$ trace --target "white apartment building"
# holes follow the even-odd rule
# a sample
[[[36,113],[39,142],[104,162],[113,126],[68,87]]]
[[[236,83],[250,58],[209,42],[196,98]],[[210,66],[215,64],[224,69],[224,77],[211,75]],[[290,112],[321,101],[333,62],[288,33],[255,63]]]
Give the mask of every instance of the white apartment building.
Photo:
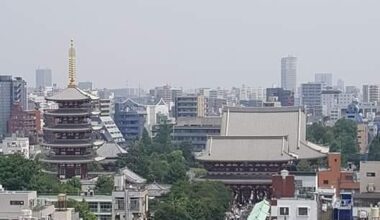
[[[16,154],[16,153],[21,154],[27,159],[29,159],[30,155],[29,140],[28,138],[21,137],[17,137],[14,135],[11,137],[6,137],[1,145],[0,144],[1,148],[0,154],[1,152],[5,155]]]

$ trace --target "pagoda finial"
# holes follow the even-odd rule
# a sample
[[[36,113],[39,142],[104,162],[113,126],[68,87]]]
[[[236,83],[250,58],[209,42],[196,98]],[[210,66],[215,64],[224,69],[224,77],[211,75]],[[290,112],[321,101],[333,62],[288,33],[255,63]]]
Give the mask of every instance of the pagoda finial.
[[[69,71],[68,69],[69,75],[69,82],[68,87],[76,87],[75,76],[76,78],[76,52],[74,46],[74,41],[72,40],[70,41],[69,56]]]

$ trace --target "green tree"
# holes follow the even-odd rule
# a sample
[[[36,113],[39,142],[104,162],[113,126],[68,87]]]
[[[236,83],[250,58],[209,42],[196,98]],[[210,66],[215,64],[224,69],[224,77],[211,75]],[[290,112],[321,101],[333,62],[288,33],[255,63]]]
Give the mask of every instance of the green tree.
[[[225,213],[229,206],[229,202],[231,199],[231,193],[222,182],[200,182],[190,183],[186,181],[180,181],[173,185],[171,191],[167,197],[167,198],[160,202],[155,213],[155,219],[159,220],[168,219],[196,219],[213,220],[224,219]]]
[[[0,156],[0,182],[6,189],[11,190],[22,190],[29,189],[30,184],[35,175],[37,175],[41,173],[40,167],[35,161],[26,159],[22,156],[17,154],[15,155]]]
[[[68,203],[68,207],[73,208],[75,208],[75,211],[78,212],[79,212],[79,217],[83,219],[84,220],[96,220],[97,218],[95,214],[90,211],[88,204],[85,200],[83,200],[80,202],[78,202],[74,200],[69,200]]]
[[[112,177],[113,176],[99,176],[96,183],[95,189],[97,193],[108,194],[112,193],[112,192],[114,185],[114,181]]]
[[[380,136],[378,136],[374,138],[374,139],[371,143],[369,147],[368,160],[375,161],[380,161]]]
[[[300,160],[297,165],[297,171],[305,172],[309,172],[313,170],[313,168],[311,166],[310,162],[307,160]]]
[[[330,152],[341,152],[342,160],[342,164],[346,164],[347,161],[357,161],[358,150],[357,145],[357,125],[354,121],[342,118],[338,120],[332,128],[324,126],[322,123],[315,123],[307,128],[307,139],[318,144],[330,145]]]

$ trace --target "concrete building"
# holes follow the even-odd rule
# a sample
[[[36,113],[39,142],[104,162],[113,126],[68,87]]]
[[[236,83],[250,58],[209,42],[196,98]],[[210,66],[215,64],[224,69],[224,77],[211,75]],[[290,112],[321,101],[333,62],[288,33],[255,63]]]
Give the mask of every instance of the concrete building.
[[[27,92],[26,83],[21,77],[17,77],[12,80],[12,76],[0,75],[0,132],[0,136],[7,134],[7,123],[10,117],[13,104],[20,103],[21,107],[25,110],[27,109]]]
[[[28,138],[18,137],[15,135],[10,136],[12,137],[6,137],[0,145],[1,147],[1,151],[3,155],[17,154],[21,154],[22,155],[27,159],[29,159],[30,153],[29,139]]]
[[[341,92],[342,91],[336,90],[323,90],[321,93],[321,99],[322,111],[322,115],[325,116],[330,117],[332,113],[332,111],[337,110],[335,109],[339,108],[339,96]]]
[[[380,161],[361,161],[360,164],[360,193],[380,193],[380,171],[379,166],[380,168]]]
[[[267,88],[266,91],[266,100],[267,102],[271,100],[271,97],[277,97],[277,101],[281,103],[281,106],[294,106],[294,92],[293,92],[289,90],[285,90],[282,88]]]
[[[332,73],[315,73],[315,78],[314,82],[316,83],[320,83],[326,87],[332,87],[333,85],[332,81],[333,81],[332,77],[333,79]]]
[[[103,135],[105,140],[108,142],[120,143],[124,143],[125,141],[125,140],[122,133],[121,132],[118,128],[113,119],[109,116],[101,116],[99,117],[104,129]]]
[[[276,206],[272,206],[271,211],[271,216],[273,217],[277,216],[277,220],[302,220],[306,219],[311,220],[318,220],[318,205],[316,200],[314,199],[298,199],[294,197],[292,198],[282,198],[277,200],[277,202]]]
[[[206,145],[208,136],[216,136],[220,134],[221,122],[221,117],[201,117],[191,118],[188,117],[184,118],[178,118],[175,125],[173,127],[172,138],[173,142],[178,143],[184,142],[191,143],[194,151],[200,151],[204,150]]]
[[[139,219],[143,220],[147,219],[148,205],[148,191],[145,189],[141,189],[137,187],[127,186],[125,184],[125,178],[122,174],[118,176],[115,176],[115,191],[112,192],[112,200],[115,205],[112,208],[112,219],[126,220],[130,220]]]
[[[46,68],[42,69],[40,69],[40,68],[36,70],[36,74],[35,75],[36,79],[35,84],[37,90],[41,90],[41,91],[45,90],[46,87],[52,87],[52,73],[51,69]]]
[[[318,187],[322,189],[329,189],[333,188],[336,189],[336,195],[339,195],[341,191],[347,191],[352,192],[359,191],[359,183],[356,179],[353,171],[345,170],[341,169],[341,153],[329,153],[327,158],[328,164],[328,168],[324,169],[320,169],[318,173]]]
[[[152,93],[153,93],[152,95],[154,96],[155,100],[155,102],[157,102],[161,99],[162,99],[167,103],[174,102],[173,97],[173,93],[171,89],[171,86],[167,85],[163,85],[165,86],[157,87],[155,88]],[[181,92],[180,92],[177,90],[175,90],[175,95],[179,96],[182,95],[182,90],[180,90]]]
[[[297,84],[297,58],[292,56],[287,56],[289,57],[283,57],[281,60],[281,88],[292,91],[292,92],[296,92]]]
[[[319,119],[322,115],[322,84],[320,83],[304,83],[302,84],[301,85],[301,101],[302,105],[306,107],[307,112],[312,118]]]
[[[78,88],[85,91],[91,91],[93,89],[93,85],[92,82],[88,81],[84,82],[78,82]]]
[[[16,134],[19,136],[28,137],[30,141],[31,144],[37,144],[38,142],[38,136],[41,132],[41,114],[39,110],[23,110],[20,104],[19,103],[15,103],[12,108],[10,118],[8,121],[8,133],[11,134]]]
[[[199,95],[189,95],[185,96],[182,96],[176,97],[175,104],[175,118],[186,117],[203,117],[206,115],[207,109],[207,101],[204,96]]]
[[[362,123],[361,123],[357,125],[357,136],[358,150],[360,154],[364,154],[367,153],[368,149],[369,139],[369,129],[368,124]]]
[[[55,210],[54,206],[52,205],[39,204],[37,198],[37,191],[9,191],[5,190],[0,184],[0,219],[26,219],[49,220],[58,219],[58,218],[53,218]],[[59,220],[67,220],[60,217]]]
[[[363,91],[362,89],[363,96],[363,98],[362,102],[366,103],[371,102],[375,102],[380,103],[380,92],[379,85],[363,85]]]
[[[345,92],[345,83],[342,79],[338,79],[337,82],[336,89],[341,90],[339,91]]]
[[[113,205],[112,200],[112,196],[108,195],[90,195],[86,193],[88,195],[72,196],[67,196],[68,201],[69,200],[74,200],[78,202],[86,201],[88,205],[90,211],[96,215],[97,219],[98,220],[113,220],[112,217],[112,207]],[[58,198],[57,196],[45,195],[40,195],[39,194],[38,199],[55,205],[58,206]],[[57,217],[57,214],[53,215]]]

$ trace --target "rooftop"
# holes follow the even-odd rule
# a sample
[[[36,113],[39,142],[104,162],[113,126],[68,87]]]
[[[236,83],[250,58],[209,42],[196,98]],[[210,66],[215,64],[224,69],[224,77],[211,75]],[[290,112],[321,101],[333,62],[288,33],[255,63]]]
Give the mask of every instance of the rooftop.
[[[289,146],[290,144],[286,136],[211,136],[208,141],[205,150],[196,159],[203,161],[286,161],[298,159],[313,159],[325,157],[325,154],[318,149],[314,148],[307,143],[301,142],[299,148]]]
[[[54,95],[50,97],[47,97],[46,100],[53,101],[75,101],[95,99],[98,98],[94,96],[83,91],[76,87],[69,87],[65,89]]]

